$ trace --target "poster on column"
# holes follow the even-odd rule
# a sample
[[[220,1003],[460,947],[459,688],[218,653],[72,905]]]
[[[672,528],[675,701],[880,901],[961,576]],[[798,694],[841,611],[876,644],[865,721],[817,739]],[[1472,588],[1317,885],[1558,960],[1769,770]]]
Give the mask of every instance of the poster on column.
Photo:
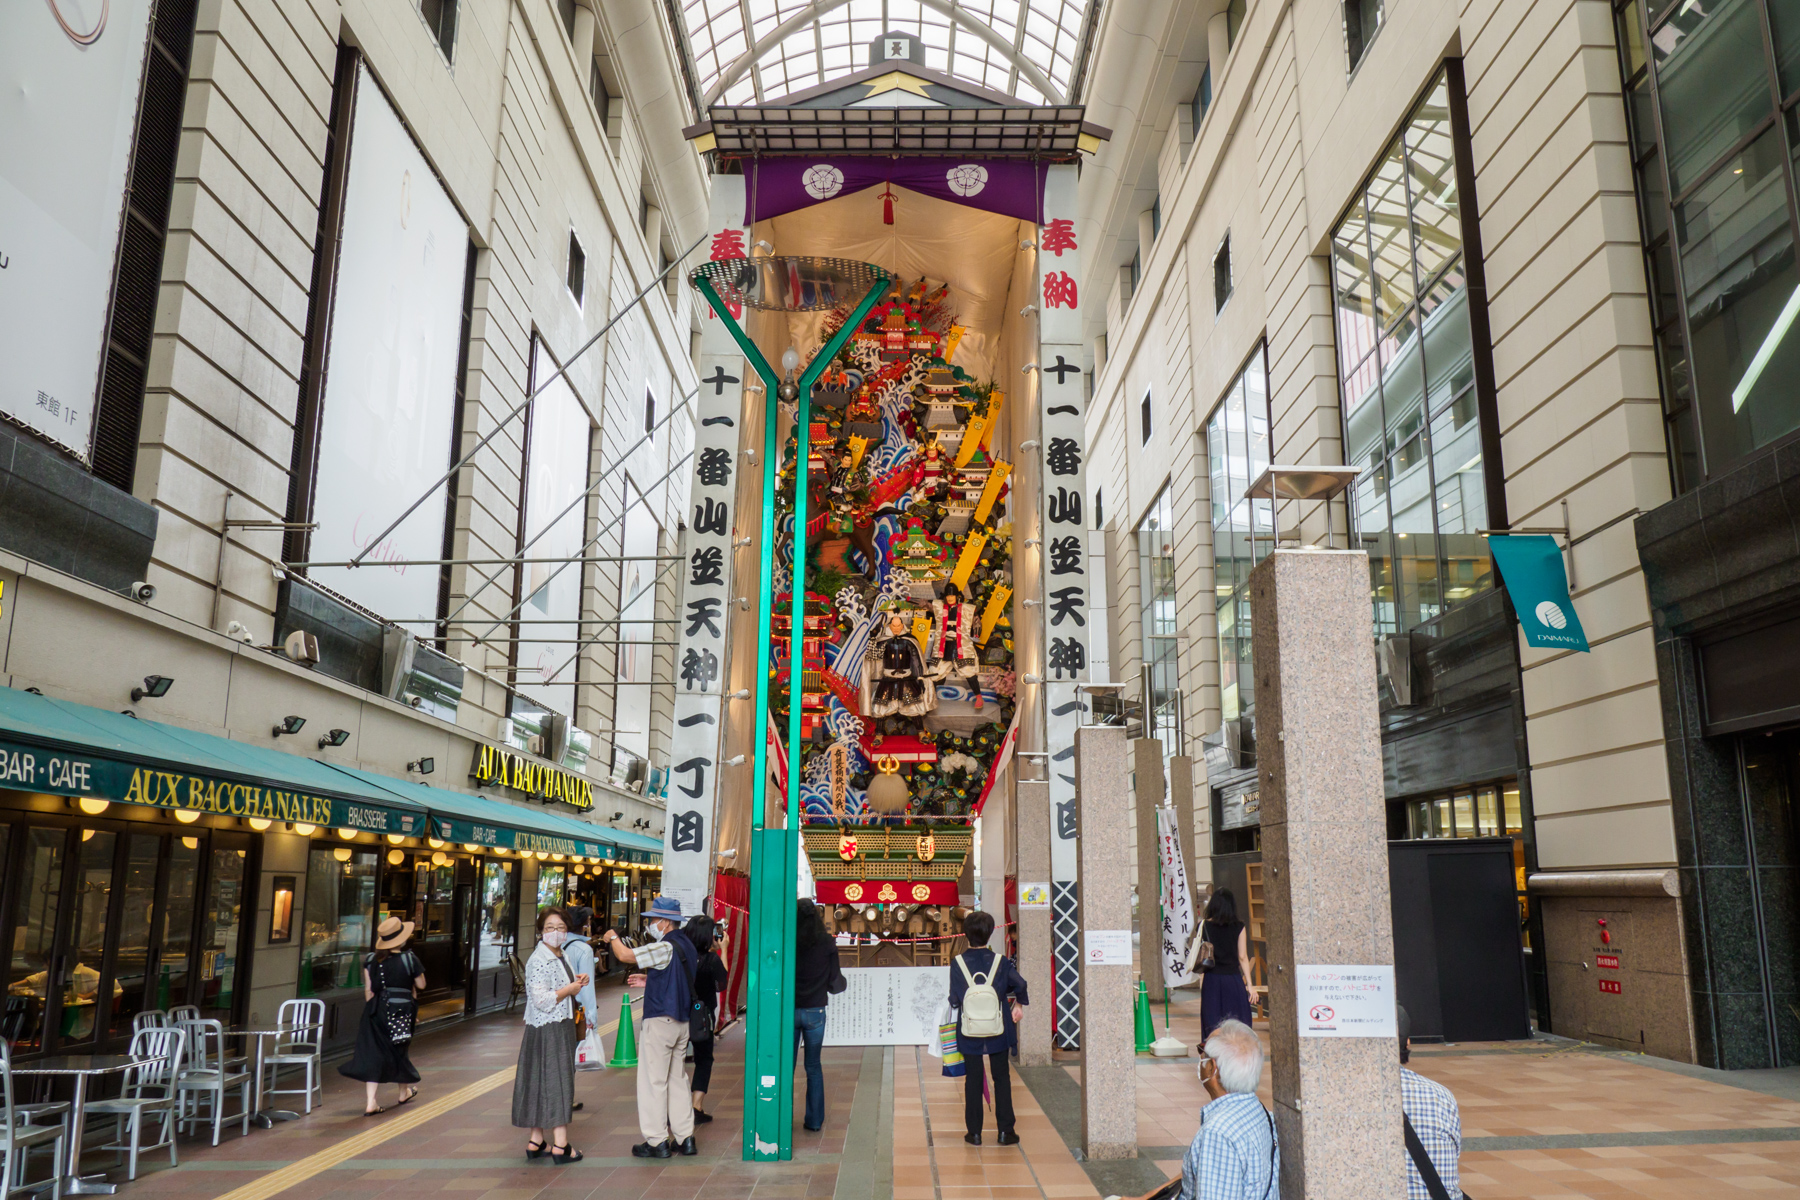
[[[1160,858],[1161,910],[1161,959],[1165,986],[1171,988],[1187,986],[1198,982],[1198,977],[1189,973],[1186,966],[1186,953],[1194,934],[1194,913],[1176,811],[1172,806],[1161,806],[1156,811]]]
[[[895,968],[850,968],[842,971],[849,985],[845,993],[832,997],[827,1009],[824,1045],[924,1045],[936,1039],[938,1032],[938,1015],[949,994],[949,967],[903,967]]]
[[[1078,819],[1074,757],[1075,731],[1086,715],[1086,699],[1075,686],[1092,678],[1089,658],[1088,499],[1085,488],[1085,386],[1081,361],[1080,259],[1076,223],[1076,168],[1068,164],[1049,167],[1045,191],[1045,218],[1038,237],[1039,310],[1038,385],[1042,448],[1042,492],[1044,668],[1051,821],[1051,886],[1056,1046],[1067,1049],[1079,1045],[1079,917],[1076,888]]]
[[[733,504],[745,367],[741,351],[722,321],[709,311],[703,319],[694,449],[689,492],[687,529],[682,543],[675,671],[676,697],[664,855],[664,892],[680,896],[685,916],[703,912],[712,881],[724,674],[728,624]],[[746,257],[743,177],[718,175],[711,185],[711,259]]]

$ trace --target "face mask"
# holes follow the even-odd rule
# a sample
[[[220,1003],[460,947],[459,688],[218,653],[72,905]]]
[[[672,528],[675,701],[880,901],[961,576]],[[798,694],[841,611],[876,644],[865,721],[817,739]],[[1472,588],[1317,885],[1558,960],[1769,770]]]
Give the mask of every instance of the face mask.
[[[652,923],[648,928],[648,933],[651,938],[657,941],[663,940],[665,933],[664,929],[656,923]]]
[[[560,949],[565,943],[567,936],[566,930],[549,930],[544,933],[542,940],[552,949]]]

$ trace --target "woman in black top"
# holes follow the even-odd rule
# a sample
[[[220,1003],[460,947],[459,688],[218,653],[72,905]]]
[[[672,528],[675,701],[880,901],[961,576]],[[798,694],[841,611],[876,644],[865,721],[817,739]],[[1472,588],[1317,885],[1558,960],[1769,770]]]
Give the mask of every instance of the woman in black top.
[[[964,1057],[966,1143],[980,1146],[983,1109],[983,1061],[989,1065],[999,1145],[1015,1145],[1020,1140],[1015,1131],[1015,1117],[1010,1096],[1009,1055],[1016,1042],[1016,1025],[1029,1001],[1026,983],[1010,959],[987,947],[996,925],[991,914],[977,910],[965,916],[962,929],[969,948],[957,957],[951,966],[949,1002],[958,1012],[957,1048]],[[999,1036],[973,1037],[962,1033],[962,1010],[971,980],[991,984],[1000,1002],[1002,1032]]]
[[[727,985],[727,970],[719,951],[723,939],[717,939],[717,923],[710,917],[696,916],[689,921],[683,932],[696,947],[698,959],[692,992],[695,1003],[716,1014],[719,994]],[[714,1118],[703,1110],[703,1103],[710,1084],[716,1037],[699,1042],[691,1042],[694,1070],[691,1085],[694,1119],[697,1124],[711,1122]]]
[[[420,1075],[410,1061],[408,1051],[416,1015],[416,994],[426,986],[422,965],[410,950],[404,948],[414,929],[414,924],[390,916],[379,925],[374,951],[366,957],[363,974],[365,1005],[351,1061],[339,1067],[341,1074],[366,1084],[365,1115],[372,1116],[387,1111],[376,1102],[379,1084],[392,1083],[402,1085],[398,1104],[406,1104],[417,1094]]]
[[[825,1112],[824,1084],[821,1058],[828,995],[844,992],[847,985],[841,970],[837,945],[825,925],[821,912],[812,901],[800,900],[797,911],[795,974],[795,1043],[797,1054],[803,1045],[807,1081],[804,1126],[814,1133],[822,1128]]]
[[[1201,928],[1201,938],[1213,945],[1214,965],[1205,969],[1202,984],[1202,1041],[1222,1022],[1231,1018],[1250,1026],[1253,1018],[1249,997],[1251,980],[1246,928],[1238,918],[1234,895],[1229,888],[1218,888],[1207,903]]]

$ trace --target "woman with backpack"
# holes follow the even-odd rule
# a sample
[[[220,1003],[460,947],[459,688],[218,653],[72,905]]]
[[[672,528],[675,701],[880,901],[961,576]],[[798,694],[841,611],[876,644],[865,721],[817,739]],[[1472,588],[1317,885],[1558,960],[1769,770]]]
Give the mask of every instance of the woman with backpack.
[[[407,1055],[417,1013],[416,994],[426,986],[422,965],[406,944],[416,926],[391,915],[378,925],[375,949],[366,956],[363,974],[365,1005],[351,1061],[339,1067],[340,1074],[366,1084],[365,1117],[388,1111],[377,1102],[378,1087],[385,1082],[402,1086],[398,1104],[408,1103],[417,1095],[420,1076]]]
[[[983,1060],[989,1063],[999,1145],[1018,1144],[1010,1092],[1009,1055],[1016,1042],[1016,1026],[1029,1002],[1026,984],[1011,960],[987,947],[995,928],[992,915],[976,910],[964,917],[963,932],[969,948],[955,958],[950,974],[949,1002],[958,1012],[957,1046],[965,1061],[965,1142],[979,1147],[983,1120]]]

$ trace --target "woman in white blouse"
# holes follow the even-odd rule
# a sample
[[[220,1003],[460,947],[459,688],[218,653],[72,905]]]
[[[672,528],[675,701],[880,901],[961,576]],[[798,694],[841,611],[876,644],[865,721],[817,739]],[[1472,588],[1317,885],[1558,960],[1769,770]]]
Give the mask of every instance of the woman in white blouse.
[[[534,1160],[548,1150],[554,1164],[563,1166],[585,1157],[567,1143],[567,1125],[574,1107],[574,1064],[577,1036],[573,998],[589,981],[588,974],[575,972],[565,959],[562,951],[571,925],[561,909],[547,907],[537,920],[539,941],[525,967],[525,1030],[520,1051],[512,1104],[512,1124],[531,1131],[525,1154]],[[546,1142],[544,1130],[550,1129],[552,1141]]]

